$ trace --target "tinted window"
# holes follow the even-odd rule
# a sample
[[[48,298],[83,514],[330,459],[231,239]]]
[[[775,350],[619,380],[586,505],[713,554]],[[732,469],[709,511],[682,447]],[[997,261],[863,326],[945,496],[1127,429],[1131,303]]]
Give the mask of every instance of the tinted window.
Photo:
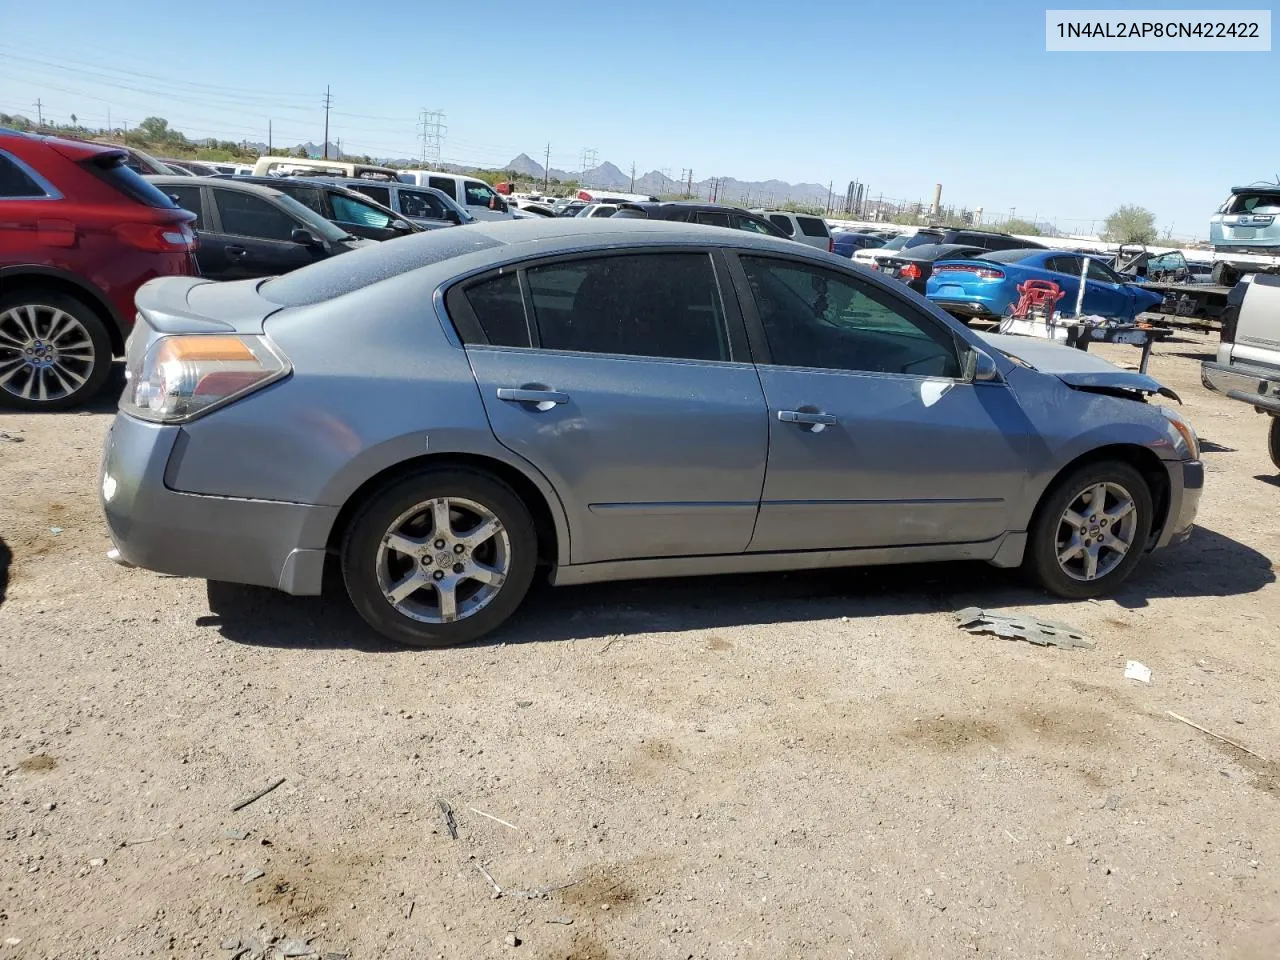
[[[399,190],[400,212],[407,217],[444,220],[446,213],[443,203],[434,195],[425,191]]]
[[[1006,263],[1019,262],[1043,252],[1042,249],[1023,248],[990,252],[983,255],[983,259]],[[1076,272],[1078,273],[1078,263]]]
[[[824,221],[813,217],[801,216],[797,216],[797,221],[801,230],[804,235],[812,237],[821,237],[825,238],[829,236],[828,230]]]
[[[129,198],[152,207],[173,209],[175,205],[166,193],[125,165],[123,157],[100,154],[81,162],[81,166]]]
[[[432,176],[429,179],[428,186],[440,190],[455,201],[458,198],[455,181],[451,178]]]
[[[351,223],[368,227],[387,228],[394,217],[373,206],[342,194],[332,193],[329,198],[334,210],[333,219],[340,223]]]
[[[716,211],[698,211],[693,219],[700,224],[724,227],[730,227],[730,222],[729,217],[727,213]]]
[[[1088,279],[1110,283],[1124,283],[1123,279],[1118,276],[1104,265],[1096,260],[1090,259],[1087,270],[1087,275]]]
[[[1265,215],[1270,214],[1280,214],[1280,193],[1265,192],[1234,194],[1224,206],[1223,212],[1231,214],[1254,213]]]
[[[943,241],[945,235],[938,233],[932,233],[919,232],[907,238],[901,248],[908,249],[927,244],[936,244]]]
[[[513,272],[472,286],[465,291],[465,296],[481,327],[489,344],[501,346],[530,347],[530,336],[517,275]]]
[[[666,219],[676,222],[688,222],[690,218],[690,211],[686,210],[676,210],[668,217]]]
[[[13,198],[40,197],[45,195],[44,191],[13,161],[4,155],[0,155],[0,198]]]
[[[795,228],[790,218],[786,216],[778,214],[772,214],[768,216],[769,221],[781,230],[788,237],[793,236]]]
[[[880,249],[884,251],[902,250],[910,238],[905,235],[900,235],[893,238],[883,245]],[[937,241],[928,241],[932,243]]]
[[[531,268],[527,273],[542,347],[550,349],[683,359],[728,360],[729,353],[721,306],[710,258],[702,253],[618,255]]]
[[[774,232],[770,230],[761,222],[749,217],[735,214],[732,218],[732,226],[737,229],[769,236],[775,236]]]
[[[959,377],[959,362],[952,333],[894,298],[852,278],[791,261],[754,257],[740,258],[749,279],[774,363],[795,366],[931,376]]]
[[[320,190],[312,187],[290,183],[286,183],[277,188],[303,205],[323,217],[329,217],[324,205],[324,198]]]
[[[213,193],[221,221],[223,233],[271,240],[290,241],[292,231],[300,225],[279,207],[256,195],[234,191],[215,189]]]
[[[364,184],[352,184],[351,188],[367,196],[376,202],[384,206],[391,207],[391,202],[390,190],[387,187]]]
[[[647,215],[644,211],[633,209],[626,208],[618,210],[615,214],[615,217],[625,219],[647,219]],[[674,217],[669,219],[675,219]]]
[[[1045,268],[1050,271],[1066,275],[1078,277],[1081,270],[1081,260],[1077,257],[1062,255],[1049,258],[1045,261]]]
[[[165,188],[166,192],[172,196],[176,197],[178,206],[197,215],[197,219],[193,226],[198,229],[203,226],[204,218],[202,203],[201,188],[197,185],[170,185]]]
[[[488,207],[492,199],[496,197],[496,193],[485,183],[477,181],[464,181],[464,185],[466,198],[465,203],[470,206],[479,206]]]

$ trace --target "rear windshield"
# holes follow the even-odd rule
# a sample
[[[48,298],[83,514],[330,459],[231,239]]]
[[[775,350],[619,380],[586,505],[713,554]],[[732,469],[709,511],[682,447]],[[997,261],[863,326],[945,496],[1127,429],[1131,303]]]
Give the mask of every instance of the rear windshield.
[[[911,248],[927,244],[937,244],[942,240],[943,236],[942,234],[918,232],[906,240],[905,248]]]
[[[825,222],[817,218],[804,216],[797,216],[797,221],[803,234],[812,237],[828,237],[829,233]]]
[[[1233,194],[1225,204],[1221,212],[1229,214],[1255,213],[1262,214],[1275,214],[1280,213],[1280,192],[1270,191],[1258,191]]]
[[[1043,251],[1036,249],[1020,248],[1022,249],[1009,249],[994,251],[984,251],[974,257],[985,260],[1008,263],[1021,261],[1033,255]]]
[[[289,307],[313,304],[341,296],[421,267],[502,245],[497,241],[472,229],[446,229],[427,231],[329,258],[265,282],[259,289],[261,295],[272,302]]]
[[[899,235],[890,240],[878,249],[885,251],[900,250],[905,246],[909,238],[904,235]]]
[[[170,197],[153,184],[125,165],[126,157],[122,154],[99,154],[80,162],[88,171],[126,196],[135,201],[154,208],[177,209],[176,205]]]

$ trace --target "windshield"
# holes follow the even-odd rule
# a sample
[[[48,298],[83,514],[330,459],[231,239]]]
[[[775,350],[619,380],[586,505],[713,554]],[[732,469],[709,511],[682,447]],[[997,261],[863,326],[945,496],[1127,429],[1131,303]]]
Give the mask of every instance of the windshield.
[[[351,238],[351,234],[325,219],[289,195],[281,193],[278,198],[281,205],[298,219],[303,221],[319,238],[328,242],[335,242]]]
[[[880,249],[881,251],[900,250],[905,246],[909,238],[904,235],[900,235],[885,243]]]

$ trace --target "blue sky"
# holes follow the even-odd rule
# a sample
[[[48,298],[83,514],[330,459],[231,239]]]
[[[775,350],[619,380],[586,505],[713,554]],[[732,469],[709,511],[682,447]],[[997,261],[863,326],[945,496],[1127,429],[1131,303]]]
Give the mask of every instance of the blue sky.
[[[271,118],[276,143],[322,140],[324,84],[333,87],[332,140],[341,137],[344,150],[382,155],[417,155],[416,118],[423,107],[446,112],[445,159],[496,166],[525,151],[540,162],[550,140],[552,167],[578,169],[584,147],[621,167],[753,180],[835,182],[838,195],[851,178],[888,197],[929,200],[935,181],[944,184],[944,203],[984,208],[986,218],[1037,215],[1075,233],[1126,201],[1147,206],[1178,236],[1205,236],[1208,217],[1233,185],[1280,174],[1280,125],[1264,106],[1280,87],[1277,53],[1045,53],[1045,5],[1025,2],[779,2],[515,3],[365,6],[333,3],[180,6],[140,0],[107,8],[98,0],[39,4],[0,0],[0,111],[32,113],[39,97],[47,117],[95,125],[160,115],[191,136],[265,140]]]

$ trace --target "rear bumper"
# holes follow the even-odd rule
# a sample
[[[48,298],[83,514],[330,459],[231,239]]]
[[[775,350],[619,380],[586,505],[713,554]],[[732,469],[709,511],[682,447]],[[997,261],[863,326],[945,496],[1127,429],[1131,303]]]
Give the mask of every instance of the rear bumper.
[[[164,478],[182,428],[148,423],[118,414],[105,440],[99,480],[99,495],[111,538],[124,559],[140,567],[167,574],[266,586],[301,595],[320,594],[327,537],[339,508],[282,502],[196,495],[170,490]]]
[[[963,316],[996,317],[1002,316],[1002,310],[998,312],[993,301],[978,299],[967,299],[961,300],[930,296],[929,299],[940,307],[948,312]]]
[[[1198,509],[1204,483],[1204,464],[1198,460],[1184,461],[1166,461],[1165,466],[1169,475],[1169,510],[1165,524],[1155,545],[1157,549],[1185,541],[1190,536]]]
[[[1235,400],[1249,404],[1261,411],[1280,416],[1280,375],[1277,371],[1209,361],[1202,364],[1202,384],[1207,388]]]

